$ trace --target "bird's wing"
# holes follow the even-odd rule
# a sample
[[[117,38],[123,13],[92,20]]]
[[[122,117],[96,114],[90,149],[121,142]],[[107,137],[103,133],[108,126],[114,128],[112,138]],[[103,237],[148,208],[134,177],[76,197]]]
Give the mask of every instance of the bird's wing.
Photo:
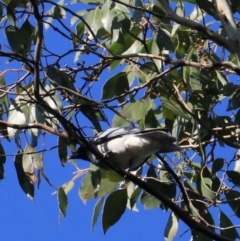
[[[144,137],[148,138],[152,140],[161,141],[159,142],[174,143],[176,140],[176,138],[172,136],[171,136],[165,132],[160,128],[147,128],[142,130],[138,133],[135,134],[140,137]]]
[[[166,133],[165,134],[166,130],[165,128],[149,128],[143,129],[137,128],[133,128],[125,127],[127,128],[122,128],[116,127],[118,128],[110,128],[105,131],[101,132],[95,137],[93,141],[95,145],[103,143],[110,140],[118,138],[123,136],[132,134],[139,135],[148,135],[154,137],[158,132],[158,136],[160,135],[164,138],[169,138],[169,140],[167,141],[174,142],[177,140],[175,138],[170,136]]]
[[[95,137],[93,141],[95,145],[103,143],[107,141],[121,137],[125,135],[138,133],[140,129],[136,128],[132,129],[128,128],[122,128],[116,127],[118,128],[110,128],[105,131],[101,132]]]

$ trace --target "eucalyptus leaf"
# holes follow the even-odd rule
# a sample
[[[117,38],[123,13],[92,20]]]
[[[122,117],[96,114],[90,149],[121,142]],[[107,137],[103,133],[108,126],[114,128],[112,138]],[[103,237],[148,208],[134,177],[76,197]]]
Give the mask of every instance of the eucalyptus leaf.
[[[108,229],[116,223],[121,217],[124,213],[126,208],[128,196],[127,198],[127,190],[125,189],[120,189],[122,190],[118,190],[111,193],[107,198],[104,205],[102,221],[103,229],[104,233],[106,233]]]

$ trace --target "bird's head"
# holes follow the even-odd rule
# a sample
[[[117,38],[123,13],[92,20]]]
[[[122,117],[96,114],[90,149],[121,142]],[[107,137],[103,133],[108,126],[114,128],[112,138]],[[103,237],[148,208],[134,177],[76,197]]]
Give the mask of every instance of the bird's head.
[[[70,157],[69,159],[82,159],[88,161],[89,161],[88,153],[87,149],[83,146],[80,146],[76,152],[71,156]]]

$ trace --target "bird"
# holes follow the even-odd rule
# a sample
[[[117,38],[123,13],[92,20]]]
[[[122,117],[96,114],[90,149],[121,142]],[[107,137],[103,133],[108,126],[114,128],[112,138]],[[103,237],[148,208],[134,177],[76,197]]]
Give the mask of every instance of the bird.
[[[119,167],[128,171],[135,171],[144,164],[152,154],[157,153],[166,153],[178,151],[182,151],[181,147],[174,143],[176,140],[176,138],[168,134],[161,128],[144,128],[146,129],[124,127],[126,128],[114,127],[116,128],[110,128],[105,131],[99,133],[89,144],[94,145],[103,156],[107,156],[107,160],[113,165]],[[88,161],[97,166],[104,169],[108,170],[111,168],[96,157],[93,153],[88,150],[85,146],[81,145],[78,149],[69,159],[80,159]]]

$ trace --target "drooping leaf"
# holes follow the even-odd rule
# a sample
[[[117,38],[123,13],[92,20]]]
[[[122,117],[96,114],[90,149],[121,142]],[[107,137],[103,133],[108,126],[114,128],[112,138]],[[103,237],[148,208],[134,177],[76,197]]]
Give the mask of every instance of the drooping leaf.
[[[87,199],[92,199],[96,197],[96,191],[92,184],[91,175],[90,173],[86,175],[86,176],[82,181],[82,185],[80,189],[79,190],[79,195],[83,202],[86,202]],[[107,179],[105,170],[101,170],[101,178],[100,185],[97,191],[97,197],[101,197],[107,194],[112,192],[118,185],[118,183],[111,182]]]
[[[4,177],[4,165],[6,161],[6,158],[4,149],[1,143],[0,144],[0,179],[1,181]]]
[[[127,183],[125,181],[124,185],[126,185],[127,189],[128,198],[127,203],[127,208],[133,211],[139,212],[138,211],[138,209],[136,205],[136,201],[134,204],[134,197],[131,202],[131,199],[133,194],[138,187],[131,182]],[[137,198],[136,199],[137,201]]]
[[[20,29],[14,26],[9,26],[5,29],[5,33],[7,37],[9,44],[13,51],[23,55],[28,55],[30,52],[31,42],[33,38],[34,28],[30,23],[29,24],[28,18],[24,23]]]
[[[136,187],[136,188],[132,194],[130,198],[129,196],[130,200],[130,204],[131,208],[133,208],[137,201],[141,193],[141,189],[138,187]]]
[[[213,174],[221,170],[224,165],[225,160],[222,158],[216,158],[218,159],[214,160],[212,168],[212,172]]]
[[[33,164],[34,168],[39,169],[37,170],[43,171],[43,162],[42,158],[39,153],[38,153],[36,149],[29,145],[27,145],[24,151],[24,160],[26,157],[26,161]]]
[[[130,121],[135,120],[133,121],[137,121],[143,119],[147,114],[152,105],[151,101],[145,100],[141,100],[124,106],[122,110],[119,111],[120,114],[124,117],[123,119],[121,116],[117,115],[115,115],[113,122],[115,127],[116,126],[120,126],[118,127],[125,126],[128,124],[124,118],[127,118]]]
[[[166,241],[172,241],[176,235],[176,234],[178,230],[178,218],[172,211],[169,216],[169,218],[167,224],[165,228],[164,235]]]
[[[236,240],[239,239],[239,235],[236,229],[233,224],[229,218],[225,213],[220,210],[220,215],[219,220],[220,226],[222,229],[220,231],[222,236],[225,237],[226,237],[232,240]]]
[[[206,12],[214,17],[214,18],[218,20],[217,12],[213,2],[211,2],[207,0],[196,0],[196,2],[199,6],[202,9]]]
[[[238,191],[234,190],[226,190],[224,193],[229,206],[230,206],[232,210],[234,215],[236,215],[239,219],[240,215],[240,205],[238,200],[240,197],[240,193]]]
[[[190,119],[190,117],[188,113],[187,114],[185,110],[183,110],[183,109],[175,100],[168,98],[164,96],[161,96],[160,98],[164,106],[170,110],[175,114],[180,116],[186,119]]]
[[[201,240],[208,241],[214,241],[213,239],[207,236],[201,232],[195,231],[197,230],[192,230],[192,241],[203,241]]]
[[[129,90],[128,74],[129,73],[123,72],[121,72],[108,79],[103,88],[102,100],[103,99],[107,99],[111,98],[115,96],[118,96],[124,93]]]
[[[92,223],[91,228],[93,232],[94,227],[97,222],[99,215],[103,205],[104,198],[103,197],[99,199],[94,207],[92,221]]]
[[[225,173],[227,173],[229,180],[230,181],[235,185],[239,186],[240,184],[240,173],[236,171],[228,171]]]
[[[66,213],[68,202],[67,196],[63,188],[61,186],[58,190],[58,201],[59,209],[61,213],[65,218],[66,214]]]
[[[66,18],[66,11],[60,6],[63,5],[64,1],[62,0],[61,0],[56,4],[58,5],[53,6],[48,13],[48,15],[49,15],[54,19],[59,19]]]
[[[142,193],[140,200],[141,204],[143,204],[145,209],[148,210],[150,210],[154,208],[159,207],[159,206],[161,203],[159,200],[152,196],[147,193],[143,192],[145,193]]]
[[[125,211],[127,203],[128,196],[127,195],[127,190],[125,189],[120,189],[122,190],[118,190],[111,193],[107,198],[104,205],[102,221],[103,229],[104,233],[106,233],[108,229],[116,223],[121,217]]]
[[[29,123],[40,123],[44,124],[45,122],[44,112],[43,112],[42,108],[39,107],[41,106],[34,104],[32,104],[29,109]],[[32,139],[31,142],[31,146],[35,147],[37,144],[38,138],[41,132],[41,129],[37,128],[33,128],[29,129],[29,131]]]
[[[61,162],[62,166],[66,166],[65,165],[67,161],[67,145],[68,143],[66,138],[60,137],[58,139],[58,152],[59,158]]]
[[[47,69],[46,73],[49,79],[55,82],[57,85],[65,87],[71,90],[75,90],[74,84],[74,80],[72,76],[69,74],[55,68],[51,66],[48,66]]]
[[[214,200],[216,196],[216,194],[212,189],[212,179],[213,179],[212,175],[206,166],[204,166],[199,174],[199,179],[197,183],[198,186],[198,190],[201,190],[201,192],[205,197],[209,199]]]
[[[10,108],[10,114],[8,118],[8,122],[12,124],[14,124],[21,125],[26,124],[26,118],[24,114],[19,110],[15,109],[13,105],[11,105]],[[8,130],[9,138],[17,138],[21,132],[22,131],[21,129],[17,129],[10,127],[8,127],[7,130]]]
[[[114,171],[111,170],[106,172],[106,177],[112,182],[116,182],[118,183],[124,180],[124,178]]]
[[[29,177],[25,172],[23,168],[23,153],[19,150],[15,158],[15,161],[14,161],[18,179],[20,186],[25,193],[26,193],[28,197],[32,200],[34,199],[34,187],[33,183],[29,178]]]

